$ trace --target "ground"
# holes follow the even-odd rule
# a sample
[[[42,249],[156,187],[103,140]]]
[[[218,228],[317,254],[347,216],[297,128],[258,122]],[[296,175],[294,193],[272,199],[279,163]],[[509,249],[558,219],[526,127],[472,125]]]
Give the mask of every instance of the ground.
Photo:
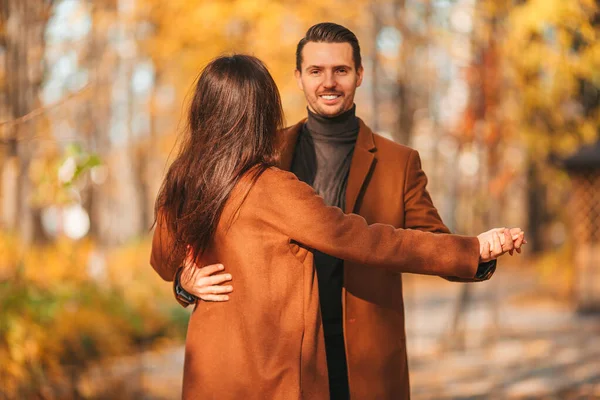
[[[491,281],[471,286],[473,302],[466,312],[465,329],[453,333],[452,324],[453,311],[462,286],[441,284],[427,277],[411,277],[406,283],[407,335],[413,400],[444,399],[600,399],[600,315],[583,316],[576,313],[573,306],[563,299],[558,299],[542,292],[534,269],[524,272],[513,268],[499,271]]]
[[[457,301],[465,284],[450,283],[436,277],[406,276],[404,287],[412,400],[444,399],[600,399],[600,315],[581,316],[567,300],[554,297],[542,290],[534,268],[501,266],[493,279],[486,283],[471,284],[471,301],[456,325],[459,329],[452,329]],[[120,380],[129,375],[127,387],[139,387],[135,398],[156,399],[180,399],[183,358],[183,347],[172,347],[159,352],[148,352],[114,364],[111,375]],[[106,378],[107,374],[104,370],[94,372]],[[87,383],[91,391],[93,379],[89,379]]]

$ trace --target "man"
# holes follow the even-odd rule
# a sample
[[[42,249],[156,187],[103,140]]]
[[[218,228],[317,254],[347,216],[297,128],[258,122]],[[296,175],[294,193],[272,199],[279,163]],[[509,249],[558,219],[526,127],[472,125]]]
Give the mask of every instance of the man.
[[[308,105],[308,118],[282,132],[282,142],[280,167],[295,173],[299,179],[311,185],[329,204],[361,215],[370,223],[386,223],[397,227],[444,233],[450,232],[440,218],[426,189],[427,179],[422,169],[417,151],[385,139],[372,132],[355,114],[354,96],[364,77],[359,44],[353,32],[337,24],[321,23],[310,28],[297,46],[295,75],[300,89],[304,92]],[[331,395],[331,399],[408,399],[410,395],[406,349],[401,274],[364,268],[357,264],[348,263],[316,251],[314,261],[317,272]],[[177,273],[174,285],[176,296],[182,305],[195,302],[193,294],[206,301],[226,301],[233,287],[224,284],[232,278],[227,274],[214,274],[225,268],[220,264],[197,269],[188,261],[181,278]],[[496,256],[515,249],[520,252],[523,236],[519,229],[513,238],[508,230],[504,230],[504,246],[494,249]],[[488,280],[494,272],[496,263],[480,264],[476,280]]]

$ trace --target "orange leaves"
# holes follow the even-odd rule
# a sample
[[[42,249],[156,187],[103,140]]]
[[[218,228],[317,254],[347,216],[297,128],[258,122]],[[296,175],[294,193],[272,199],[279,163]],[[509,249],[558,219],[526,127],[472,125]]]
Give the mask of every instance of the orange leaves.
[[[139,9],[138,19],[153,26],[152,35],[142,41],[144,50],[154,60],[158,72],[176,87],[178,100],[175,104],[181,104],[181,100],[189,90],[194,78],[208,61],[221,54],[233,52],[253,54],[265,61],[281,91],[286,111],[295,120],[304,110],[305,102],[298,101],[303,95],[297,90],[293,76],[295,65],[295,47],[308,28],[315,23],[330,20],[349,25],[353,29],[365,14],[366,0],[353,1],[351,7],[346,1],[334,0],[325,2],[278,0],[238,0],[216,1],[209,0],[183,1],[141,0],[136,3]]]
[[[51,245],[31,247],[24,251],[15,238],[3,233],[0,237],[0,311],[0,366],[5,377],[3,390],[11,398],[31,398],[42,392],[56,397],[68,382],[73,367],[82,373],[88,365],[96,360],[127,354],[137,350],[136,344],[183,337],[187,324],[187,314],[174,300],[169,286],[159,279],[148,264],[149,244],[145,241],[110,251],[96,248],[88,241],[72,241],[62,238]]]

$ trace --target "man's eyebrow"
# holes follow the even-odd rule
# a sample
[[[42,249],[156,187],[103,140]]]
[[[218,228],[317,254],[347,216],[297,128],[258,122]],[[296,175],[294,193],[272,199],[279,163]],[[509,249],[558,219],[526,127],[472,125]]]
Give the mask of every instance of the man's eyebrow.
[[[305,70],[316,69],[323,69],[328,67],[330,66],[316,65],[310,65],[306,67]],[[348,69],[352,69],[353,68],[349,65],[342,64],[338,65],[332,66],[333,69],[344,68]]]

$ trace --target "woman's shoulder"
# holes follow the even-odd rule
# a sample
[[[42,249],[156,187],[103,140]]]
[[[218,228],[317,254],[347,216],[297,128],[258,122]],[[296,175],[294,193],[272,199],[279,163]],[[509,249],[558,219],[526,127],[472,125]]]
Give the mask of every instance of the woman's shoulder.
[[[238,182],[232,194],[237,195],[241,194],[244,197],[251,193],[264,194],[265,191],[272,192],[289,185],[290,182],[297,181],[296,176],[292,173],[285,171],[273,166],[261,169],[256,165],[245,173]]]
[[[286,171],[274,166],[272,166],[265,169],[263,173],[267,180],[271,181],[288,180],[297,180],[296,175],[288,171]]]
[[[262,201],[280,201],[282,196],[287,197],[291,196],[296,197],[313,194],[314,190],[309,186],[298,179],[295,174],[281,169],[277,167],[267,167],[260,175],[253,185],[252,192],[261,196]]]

